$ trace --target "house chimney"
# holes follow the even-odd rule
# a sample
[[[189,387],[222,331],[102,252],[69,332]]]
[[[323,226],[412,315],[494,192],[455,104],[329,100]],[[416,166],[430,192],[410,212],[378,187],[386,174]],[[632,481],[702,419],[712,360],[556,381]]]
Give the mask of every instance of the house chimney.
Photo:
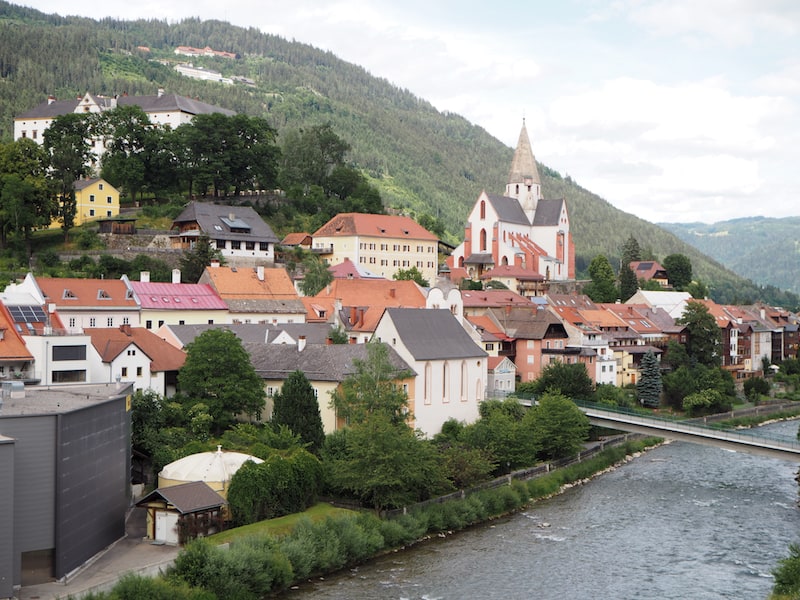
[[[160,98],[161,96],[162,98],[165,92],[165,91],[163,88],[158,88],[157,96]]]
[[[302,352],[306,346],[306,337],[302,335],[298,336],[297,347],[298,347],[298,351]]]
[[[389,296],[392,298],[395,298],[396,296],[396,289],[394,288],[390,288],[389,292]]]
[[[264,280],[264,266],[257,266],[256,268],[256,272],[258,280],[263,282]]]
[[[122,331],[125,335],[130,337],[131,335],[131,326],[128,324],[123,324],[121,325],[120,326],[120,331]]]
[[[357,316],[357,309],[355,306],[351,306],[349,312],[349,323],[352,327],[356,324]]]
[[[212,259],[210,265],[212,268],[216,268],[220,266],[220,261],[217,259]]]
[[[148,271],[141,271],[139,276],[139,280],[140,282],[149,283],[150,281],[150,272]]]
[[[53,95],[48,95],[47,100],[48,105],[52,104],[56,101],[56,97]]]
[[[172,284],[176,284],[181,282],[181,273],[180,269],[176,269],[178,268],[172,270]]]
[[[235,218],[235,214],[232,212],[230,212],[228,216],[229,218],[229,220],[234,221],[236,217]]]

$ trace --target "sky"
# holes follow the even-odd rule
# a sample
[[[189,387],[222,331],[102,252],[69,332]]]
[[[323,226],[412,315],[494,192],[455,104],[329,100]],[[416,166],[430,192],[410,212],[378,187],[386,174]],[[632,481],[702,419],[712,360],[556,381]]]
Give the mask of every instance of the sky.
[[[432,103],[438,110],[461,115],[510,147],[515,146],[524,119],[537,160],[607,200],[617,208],[652,222],[712,222],[751,216],[800,216],[800,2],[793,0],[459,0],[189,0],[109,0],[65,5],[63,0],[11,0],[50,13],[126,19],[146,18],[177,22],[185,18],[218,19],[322,48]]]

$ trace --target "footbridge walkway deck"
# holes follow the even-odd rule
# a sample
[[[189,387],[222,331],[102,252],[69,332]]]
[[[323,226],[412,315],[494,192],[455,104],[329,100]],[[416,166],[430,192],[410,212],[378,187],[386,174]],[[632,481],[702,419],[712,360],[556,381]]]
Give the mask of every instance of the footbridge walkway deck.
[[[714,446],[730,450],[752,453],[796,462],[800,462],[800,442],[794,439],[771,437],[757,435],[757,430],[729,430],[713,428],[695,421],[677,420],[644,415],[631,411],[610,409],[593,403],[575,402],[588,417],[592,424],[619,430]]]

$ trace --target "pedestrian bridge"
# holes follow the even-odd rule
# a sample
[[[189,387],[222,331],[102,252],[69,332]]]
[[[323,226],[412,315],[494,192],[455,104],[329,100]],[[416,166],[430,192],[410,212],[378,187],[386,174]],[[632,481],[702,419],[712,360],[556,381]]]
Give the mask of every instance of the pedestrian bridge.
[[[594,425],[630,432],[719,447],[724,449],[755,454],[797,462],[800,462],[800,443],[796,439],[774,438],[756,435],[758,429],[748,430],[726,430],[714,428],[691,421],[682,421],[643,415],[630,411],[609,409],[592,403],[576,402],[579,407],[589,418],[590,422]]]

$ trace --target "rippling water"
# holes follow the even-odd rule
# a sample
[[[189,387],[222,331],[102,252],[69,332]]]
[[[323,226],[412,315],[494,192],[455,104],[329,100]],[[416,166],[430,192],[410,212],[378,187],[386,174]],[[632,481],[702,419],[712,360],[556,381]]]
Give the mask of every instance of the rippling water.
[[[561,600],[568,599],[766,599],[772,587],[771,569],[787,554],[789,543],[800,543],[800,511],[796,505],[798,487],[794,479],[798,464],[697,445],[676,442],[651,450],[635,460],[588,483],[549,500],[538,502],[524,513],[393,554],[284,595],[293,599],[407,599],[442,600],[476,598]],[[766,426],[763,431],[794,438],[799,423],[786,422]]]

